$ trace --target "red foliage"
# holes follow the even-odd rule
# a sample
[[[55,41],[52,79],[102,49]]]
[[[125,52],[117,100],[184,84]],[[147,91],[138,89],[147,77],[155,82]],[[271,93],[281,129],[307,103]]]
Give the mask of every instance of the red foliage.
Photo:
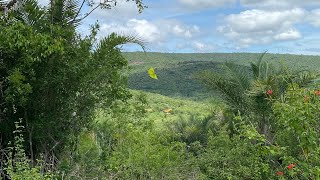
[[[297,165],[295,164],[290,164],[286,167],[290,170],[292,169]]]
[[[272,95],[273,94],[273,90],[270,89],[266,91],[267,96],[268,95]]]

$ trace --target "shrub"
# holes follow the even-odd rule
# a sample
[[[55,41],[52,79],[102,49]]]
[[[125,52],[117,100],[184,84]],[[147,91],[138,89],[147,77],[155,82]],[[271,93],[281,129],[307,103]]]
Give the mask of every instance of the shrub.
[[[46,164],[41,160],[37,160],[37,165],[33,166],[31,161],[26,155],[23,144],[24,142],[24,138],[22,132],[24,128],[25,127],[21,126],[21,122],[16,122],[15,124],[16,126],[16,130],[12,133],[14,133],[14,141],[13,143],[9,143],[9,152],[7,156],[8,158],[5,163],[4,174],[0,174],[1,175],[10,179],[15,180],[19,180],[24,179],[28,180],[39,179],[46,179],[50,180],[52,179],[56,179],[56,176],[49,170],[45,168]]]
[[[243,139],[239,136],[233,137],[231,140],[227,134],[228,133],[223,133],[214,137],[210,137],[208,144],[203,153],[200,154],[198,159],[200,168],[202,173],[206,175],[210,179],[222,179],[220,180],[229,179],[273,179],[269,172],[268,163],[264,162],[260,156],[259,152],[255,146],[249,141]]]

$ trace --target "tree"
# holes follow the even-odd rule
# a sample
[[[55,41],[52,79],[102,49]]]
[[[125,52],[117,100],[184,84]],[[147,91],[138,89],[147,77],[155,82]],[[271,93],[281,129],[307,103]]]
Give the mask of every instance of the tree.
[[[230,62],[226,62],[223,67],[223,73],[213,72],[208,71],[199,74],[198,79],[211,90],[218,91],[229,106],[233,116],[234,115],[240,113],[241,115],[246,116],[255,124],[259,132],[265,135],[271,139],[272,119],[273,119],[272,114],[270,99],[284,96],[287,89],[292,83],[296,83],[300,86],[306,86],[317,77],[314,73],[302,70],[298,71],[290,70],[284,65],[277,67],[272,66],[272,64],[266,61],[263,61],[263,58],[266,54],[266,52],[259,57],[257,61],[250,64],[250,67],[240,66]],[[232,121],[233,117],[228,121],[231,122],[230,127],[231,133],[233,133],[233,126]]]
[[[144,48],[143,43],[139,38],[112,34],[98,42],[95,37],[99,28],[97,24],[92,26],[90,35],[83,37],[76,32],[77,25],[93,11],[91,11],[83,16],[79,15],[85,3],[92,7],[96,5],[87,0],[82,1],[80,5],[73,0],[51,0],[48,8],[43,8],[38,5],[36,0],[26,0],[24,1],[12,1],[8,3],[23,3],[18,6],[5,6],[8,10],[8,15],[0,17],[0,137],[1,141],[0,148],[4,148],[8,142],[13,140],[14,123],[21,120],[24,127],[28,144],[26,153],[34,160],[39,153],[43,153],[46,161],[56,162],[56,157],[66,144],[71,143],[76,144],[77,136],[81,129],[89,127],[97,108],[108,108],[115,100],[126,100],[130,95],[126,88],[126,77],[123,71],[126,67],[127,62],[122,55],[117,45],[130,42],[139,44]],[[115,0],[101,2],[95,6],[109,9],[116,5]],[[140,11],[145,6],[138,0],[136,2]]]

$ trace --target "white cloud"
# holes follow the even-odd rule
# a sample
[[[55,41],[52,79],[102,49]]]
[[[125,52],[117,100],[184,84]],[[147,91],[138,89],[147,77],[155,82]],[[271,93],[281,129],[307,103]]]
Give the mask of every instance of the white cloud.
[[[215,46],[214,46],[211,44],[198,41],[194,41],[192,44],[192,46],[196,53],[197,52],[211,52],[215,50],[216,49]]]
[[[237,43],[239,47],[247,47],[253,44],[264,44],[269,43],[275,40],[281,41],[301,38],[301,34],[292,25],[302,22],[307,13],[305,10],[297,8],[294,9],[281,11],[272,11],[260,10],[254,9],[245,11],[238,14],[234,14],[228,15],[225,19],[227,24],[223,26],[218,27],[218,32],[223,33],[225,36]]]
[[[244,11],[239,14],[233,14],[229,15],[226,19],[229,24],[238,32],[255,32],[271,30],[275,31],[277,29],[282,26],[289,26],[297,22],[300,22],[305,15],[305,11],[297,8],[295,9],[283,11],[272,11],[256,10],[256,9]]]
[[[274,39],[279,40],[293,40],[298,39],[302,37],[299,31],[298,31],[294,29],[289,29],[288,31],[284,32],[281,33],[274,36]]]
[[[320,0],[239,0],[240,4],[245,7],[253,8],[280,9],[287,9],[298,8],[309,7],[313,8],[316,7],[320,7]],[[187,7],[193,9],[218,8],[219,7],[235,5],[238,1],[236,0],[176,0],[185,7]]]
[[[100,28],[99,38],[106,36],[111,33],[114,32],[121,34],[130,35],[136,35],[142,38],[143,40],[156,46],[164,43],[165,42],[169,42],[175,39],[179,39],[184,41],[188,39],[189,40],[193,39],[196,35],[200,33],[200,28],[195,25],[186,25],[174,20],[163,20],[159,21],[151,22],[145,19],[131,19],[124,23],[115,22],[113,23],[103,23]]]
[[[161,34],[159,28],[155,25],[145,20],[130,19],[126,24],[110,23],[112,24],[102,24],[100,30],[100,36],[105,36],[113,32],[116,32],[122,34],[136,35],[142,38],[146,41],[149,42],[153,42],[157,41],[161,39]]]
[[[245,6],[254,7],[255,7],[274,8],[278,9],[281,8],[290,8],[305,7],[309,7],[320,6],[320,1],[318,0],[240,0],[240,3]]]
[[[208,8],[213,7],[219,7],[227,5],[236,3],[236,0],[178,0],[181,4],[194,9]]]
[[[195,33],[199,33],[200,32],[199,27],[195,25],[191,27],[185,26],[178,24],[171,27],[173,31],[172,31],[175,35],[180,36],[187,38],[192,38]]]

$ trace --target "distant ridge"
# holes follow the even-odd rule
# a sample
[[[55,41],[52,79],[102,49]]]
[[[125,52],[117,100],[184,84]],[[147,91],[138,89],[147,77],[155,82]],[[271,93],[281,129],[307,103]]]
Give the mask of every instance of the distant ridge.
[[[251,62],[257,60],[261,53],[170,53],[148,52],[147,53],[141,52],[127,52],[122,54],[128,59],[130,68],[129,85],[131,89],[143,90],[149,92],[156,93],[172,97],[174,96],[185,97],[193,99],[203,99],[208,97],[213,93],[208,93],[202,86],[202,85],[193,78],[196,72],[207,70],[219,71],[219,66],[223,63],[227,61],[235,62],[241,66],[249,66]],[[297,69],[307,69],[315,71],[320,71],[320,56],[308,55],[276,54],[267,53],[264,58],[264,60],[268,61],[276,66],[280,63],[285,64],[290,68]],[[150,67],[154,67],[159,80],[154,80],[148,77],[147,71]]]

